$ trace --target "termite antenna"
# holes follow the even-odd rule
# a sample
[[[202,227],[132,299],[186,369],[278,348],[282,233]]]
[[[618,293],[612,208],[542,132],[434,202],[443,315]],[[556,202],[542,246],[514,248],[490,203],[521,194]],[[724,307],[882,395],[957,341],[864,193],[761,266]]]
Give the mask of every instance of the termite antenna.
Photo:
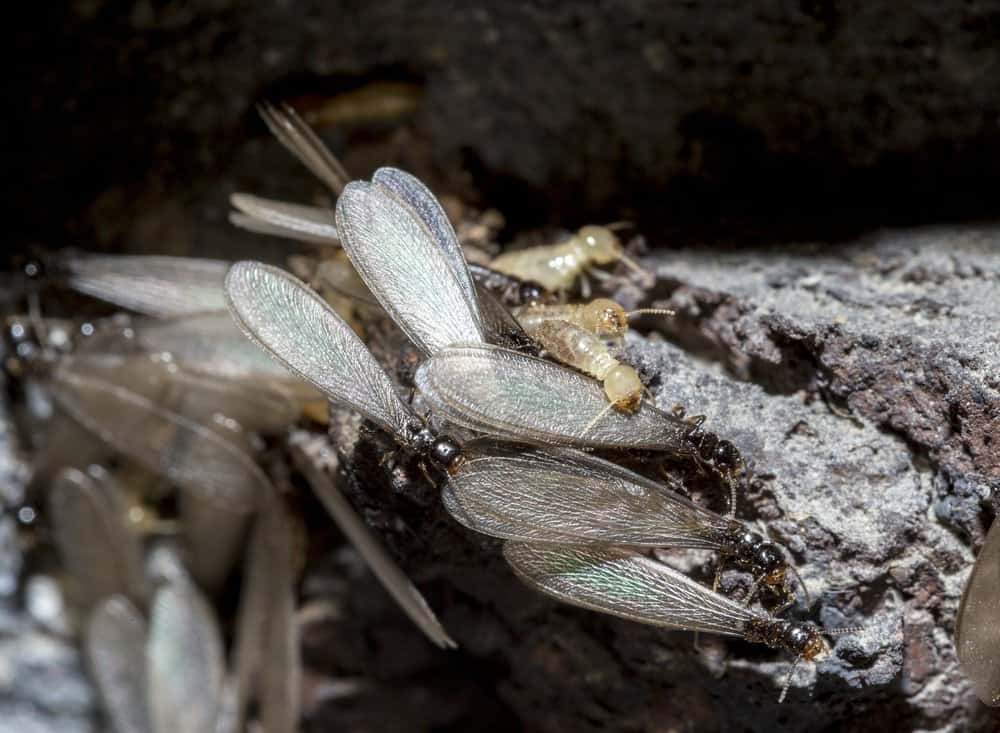
[[[648,314],[663,315],[668,317],[672,317],[676,316],[676,310],[669,308],[641,308],[625,312],[626,316],[631,319],[634,315]]]
[[[736,481],[730,478],[725,480],[730,489],[729,504],[729,510],[726,516],[731,519],[735,519],[737,503],[737,494]]]
[[[615,407],[615,403],[610,403],[604,408],[598,414],[583,430],[580,437],[584,437],[609,411]]]
[[[760,577],[755,578],[746,596],[743,600],[743,604],[748,607],[759,591],[762,583],[765,579],[765,575],[758,576]]]
[[[845,627],[834,629],[823,629],[821,633],[828,636],[837,636],[846,634],[857,633],[865,631],[867,627],[863,626],[855,626],[851,627]]]
[[[792,679],[792,677],[799,663],[802,659],[801,654],[795,658],[789,671],[778,699],[778,704],[782,704],[786,698]]]

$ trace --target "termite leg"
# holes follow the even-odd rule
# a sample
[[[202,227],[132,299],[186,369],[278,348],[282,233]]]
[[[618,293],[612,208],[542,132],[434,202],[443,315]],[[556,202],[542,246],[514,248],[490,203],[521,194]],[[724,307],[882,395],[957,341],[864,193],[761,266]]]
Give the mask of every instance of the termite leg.
[[[589,300],[591,296],[591,288],[589,280],[586,273],[580,273],[580,289],[581,297],[585,300]]]

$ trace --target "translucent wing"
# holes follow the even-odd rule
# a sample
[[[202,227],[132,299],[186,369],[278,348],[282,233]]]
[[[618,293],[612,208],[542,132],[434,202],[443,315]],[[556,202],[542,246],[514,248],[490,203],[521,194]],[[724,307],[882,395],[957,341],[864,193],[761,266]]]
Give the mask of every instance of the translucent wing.
[[[989,532],[971,573],[959,609],[956,630],[956,646],[962,668],[973,683],[977,696],[987,705],[1000,706],[1000,521],[995,520]]]
[[[761,616],[737,602],[715,593],[676,570],[629,550],[606,546],[541,545],[507,541],[504,547],[504,556],[515,572],[527,585],[566,603],[644,623],[671,628],[741,636],[750,620]]]
[[[339,239],[334,221],[333,211],[329,209],[292,203],[260,197],[244,193],[235,193],[230,198],[230,202],[238,211],[230,213],[230,222],[239,227],[253,232],[287,238],[324,245],[339,246]]]
[[[440,252],[446,259],[453,273],[457,285],[463,290],[467,302],[473,307],[477,300],[477,292],[462,249],[454,229],[444,210],[435,196],[424,184],[411,174],[396,168],[384,167],[375,171],[372,177],[373,183],[386,188],[411,208],[423,223],[434,239]]]
[[[396,434],[404,433],[413,416],[397,395],[392,381],[353,331],[320,297],[292,275],[280,269],[255,262],[246,261],[234,264],[226,278],[226,289],[232,314],[247,336],[267,350],[290,370],[322,391],[332,400],[347,405]]]
[[[287,105],[275,106],[265,102],[258,109],[263,119],[277,139],[304,165],[336,194],[340,194],[349,179],[348,175],[341,164],[314,132],[299,116],[294,109]]]
[[[637,412],[629,415],[610,408],[602,388],[596,381],[561,366],[510,350],[483,344],[451,348],[426,360],[417,370],[415,382],[437,416],[469,429],[516,441],[556,444],[579,447],[658,450],[684,452],[683,438],[690,425],[643,402]]]
[[[141,550],[138,540],[125,526],[125,505],[119,489],[107,473],[97,469],[92,476],[69,467],[59,472],[53,481],[48,497],[55,538],[61,556],[74,582],[74,588],[79,601],[87,607],[111,595],[122,594],[141,603],[145,594]]]
[[[450,479],[445,494],[445,506],[457,505],[456,519],[470,528],[498,538],[536,542],[597,543],[638,546],[719,549],[720,540],[727,527],[727,520],[697,505],[669,489],[617,465],[574,450],[513,445],[491,441],[477,441],[464,446],[465,461]]]
[[[343,247],[362,279],[384,308],[417,347],[428,354],[434,354],[451,344],[484,342],[485,337],[471,279],[466,271],[466,281],[456,274],[453,254],[438,241],[416,210],[379,183],[353,182],[346,187],[337,204],[337,224]]]
[[[74,371],[72,361],[67,361],[55,369],[51,377],[50,386],[57,403],[67,414],[116,450],[185,490],[196,493],[205,501],[213,502],[232,512],[251,512],[261,495],[269,489],[269,482],[247,453],[234,442],[241,438],[234,432],[231,439],[222,437],[213,430],[167,410],[129,389],[90,374],[80,374]]]
[[[228,311],[224,311],[164,320],[139,320],[134,323],[135,341],[142,350],[151,353],[169,353],[175,361],[191,371],[223,377],[250,381],[259,387],[272,380],[291,390],[296,397],[303,399],[315,398],[317,394],[313,388],[291,374],[262,348],[248,339],[234,322]]]
[[[456,648],[457,644],[451,639],[422,595],[355,512],[334,484],[313,461],[302,447],[296,447],[293,453],[298,467],[306,477],[314,491],[338,526],[351,542],[377,578],[402,609],[430,640],[441,648]]]
[[[73,358],[73,369],[76,374],[90,376],[115,384],[149,400],[161,408],[199,423],[214,423],[228,426],[232,420],[244,429],[270,434],[284,431],[297,420],[301,410],[292,397],[277,387],[265,388],[246,382],[196,374],[187,371],[171,361],[150,358],[143,354],[125,357],[103,354]]]
[[[315,276],[317,284],[321,290],[324,286],[337,294],[370,307],[378,308],[381,313],[381,305],[358,275],[350,261],[346,258],[326,259],[319,262],[316,269]]]
[[[519,351],[535,354],[539,354],[539,346],[523,329],[521,325],[506,307],[488,290],[476,281],[476,287],[481,316],[483,321],[484,331],[488,334],[490,343]]]
[[[77,291],[136,312],[157,317],[170,317],[225,310],[225,301],[222,284],[228,266],[228,262],[207,259],[161,256],[82,255],[61,257],[56,264],[58,271],[64,272],[67,284]]]
[[[147,650],[147,685],[155,733],[212,733],[215,727],[224,675],[224,666],[221,636],[212,609],[192,584],[180,580],[161,587],[152,603]]]
[[[113,730],[117,733],[150,733],[152,729],[146,698],[146,625],[141,613],[132,603],[122,596],[111,596],[94,608],[87,625],[84,640],[88,661]]]

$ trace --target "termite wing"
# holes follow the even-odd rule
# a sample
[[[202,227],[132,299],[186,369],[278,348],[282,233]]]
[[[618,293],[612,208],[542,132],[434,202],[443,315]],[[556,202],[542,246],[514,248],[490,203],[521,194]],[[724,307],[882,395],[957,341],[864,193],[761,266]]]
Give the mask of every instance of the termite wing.
[[[972,682],[977,695],[982,702],[991,706],[1000,706],[1000,521],[994,520],[968,580],[959,609],[956,627],[956,647],[961,667]]]
[[[313,385],[333,401],[355,410],[394,436],[401,445],[447,471],[460,459],[460,446],[454,439],[431,432],[397,394],[395,385],[358,337],[324,300],[292,275],[275,267],[248,261],[235,263],[226,277],[226,290],[233,316],[247,335],[291,371]],[[442,646],[454,645],[428,607],[420,598],[422,608],[415,617],[418,625],[436,643]],[[402,587],[385,572],[379,572],[375,552],[369,552],[365,559],[371,563],[381,581],[389,580],[390,592],[396,597],[412,595],[411,586]],[[319,490],[325,504],[337,496]],[[362,537],[358,547],[363,551],[367,541]],[[415,606],[403,606],[411,616]]]
[[[77,369],[70,363],[62,363],[53,370],[50,385],[55,401],[66,414],[119,453],[167,479],[181,489],[179,507],[191,558],[192,573],[208,588],[217,588],[237,556],[248,519],[256,508],[261,497],[271,490],[269,481],[249,455],[249,447],[241,433],[219,431],[161,407],[146,397],[97,373]]]
[[[413,343],[430,357],[418,368],[415,382],[438,416],[463,427],[510,440],[616,450],[652,450],[693,457],[719,471],[731,484],[744,466],[734,444],[701,429],[700,424],[659,411],[644,401],[633,415],[611,410],[600,384],[564,367],[488,343],[471,278],[451,226],[433,195],[416,178],[395,169],[379,169],[371,182],[351,182],[337,202],[337,224],[344,248],[362,279]]]
[[[289,151],[319,179],[324,182],[334,195],[339,195],[350,179],[339,160],[335,157],[312,129],[297,113],[291,106],[284,104],[278,106],[265,102],[258,106],[258,111],[272,133]]]
[[[93,465],[86,472],[72,468],[64,468],[53,479],[47,495],[55,543],[71,580],[72,595],[86,610],[111,595],[120,595],[138,604],[145,603],[147,590],[143,571],[141,546],[138,537],[126,527],[126,505],[119,486],[106,471]]]
[[[464,461],[451,477],[442,492],[443,503],[455,519],[471,529],[502,539],[537,543],[618,545],[645,548],[696,548],[712,550],[755,577],[754,588],[745,600],[751,599],[760,583],[774,591],[786,605],[793,599],[785,577],[789,568],[779,547],[736,520],[725,518],[696,504],[674,491],[613,463],[572,449],[524,446],[481,439],[464,444]]]
[[[799,660],[813,660],[828,650],[819,629],[813,625],[779,619],[714,592],[672,568],[631,550],[608,546],[577,546],[506,542],[503,554],[516,574],[530,587],[566,603],[639,622],[669,628],[734,636],[792,653]],[[778,701],[783,700],[791,679],[791,673]]]
[[[166,256],[72,254],[57,255],[48,266],[54,276],[73,289],[90,296],[142,314],[158,317],[175,317],[224,310],[226,304],[220,287],[229,263],[224,261],[208,259]]]
[[[286,237],[314,244],[330,246],[339,246],[339,237],[334,223],[332,210],[321,207],[298,204],[266,198],[244,193],[235,193],[229,199],[236,211],[230,212],[229,221],[237,227],[257,233],[280,237]]]
[[[92,611],[85,630],[83,642],[88,662],[112,729],[116,733],[152,733],[153,729],[147,700],[146,653],[147,624],[142,612],[124,596],[112,595],[107,597]]]

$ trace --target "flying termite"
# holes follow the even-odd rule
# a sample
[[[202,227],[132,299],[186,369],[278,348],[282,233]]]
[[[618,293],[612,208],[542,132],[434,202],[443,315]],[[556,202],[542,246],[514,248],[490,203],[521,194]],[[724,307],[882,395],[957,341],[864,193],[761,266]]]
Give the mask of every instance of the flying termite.
[[[644,400],[632,414],[612,409],[603,389],[594,380],[556,364],[489,343],[473,282],[454,233],[441,207],[423,184],[403,171],[384,167],[375,173],[371,182],[352,181],[344,190],[337,203],[337,224],[344,248],[365,284],[401,329],[429,357],[417,370],[415,382],[437,417],[472,430],[519,442],[547,443],[586,448],[663,451],[680,457],[692,457],[700,464],[715,470],[730,486],[733,493],[744,470],[742,458],[733,444],[701,428],[701,417],[685,419],[658,410]]]
[[[620,466],[576,450],[547,447],[533,447],[480,439],[464,445],[465,461],[449,480],[441,494],[446,508],[455,519],[471,529],[502,539],[537,543],[619,545],[640,548],[691,548],[715,550],[722,558],[716,570],[716,588],[725,562],[753,575],[755,581],[743,601],[748,604],[762,587],[772,590],[781,602],[779,613],[795,601],[788,583],[788,573],[796,570],[785,561],[782,549],[739,521],[723,517],[690,501],[678,492],[683,478],[674,477],[672,487],[661,485]]]
[[[829,651],[821,635],[855,632],[857,628],[822,631],[812,624],[783,620],[716,593],[676,570],[632,550],[608,546],[583,545],[579,546],[508,542],[504,546],[504,556],[516,574],[530,587],[565,603],[647,624],[668,628],[733,636],[790,652],[795,658],[779,697],[779,703],[785,699],[796,666],[801,660],[812,661]]]
[[[1000,522],[994,520],[967,582],[958,613],[955,636],[957,653],[962,669],[972,682],[977,696],[985,704],[995,707],[1000,706],[1000,624],[997,617],[1000,612]]]

